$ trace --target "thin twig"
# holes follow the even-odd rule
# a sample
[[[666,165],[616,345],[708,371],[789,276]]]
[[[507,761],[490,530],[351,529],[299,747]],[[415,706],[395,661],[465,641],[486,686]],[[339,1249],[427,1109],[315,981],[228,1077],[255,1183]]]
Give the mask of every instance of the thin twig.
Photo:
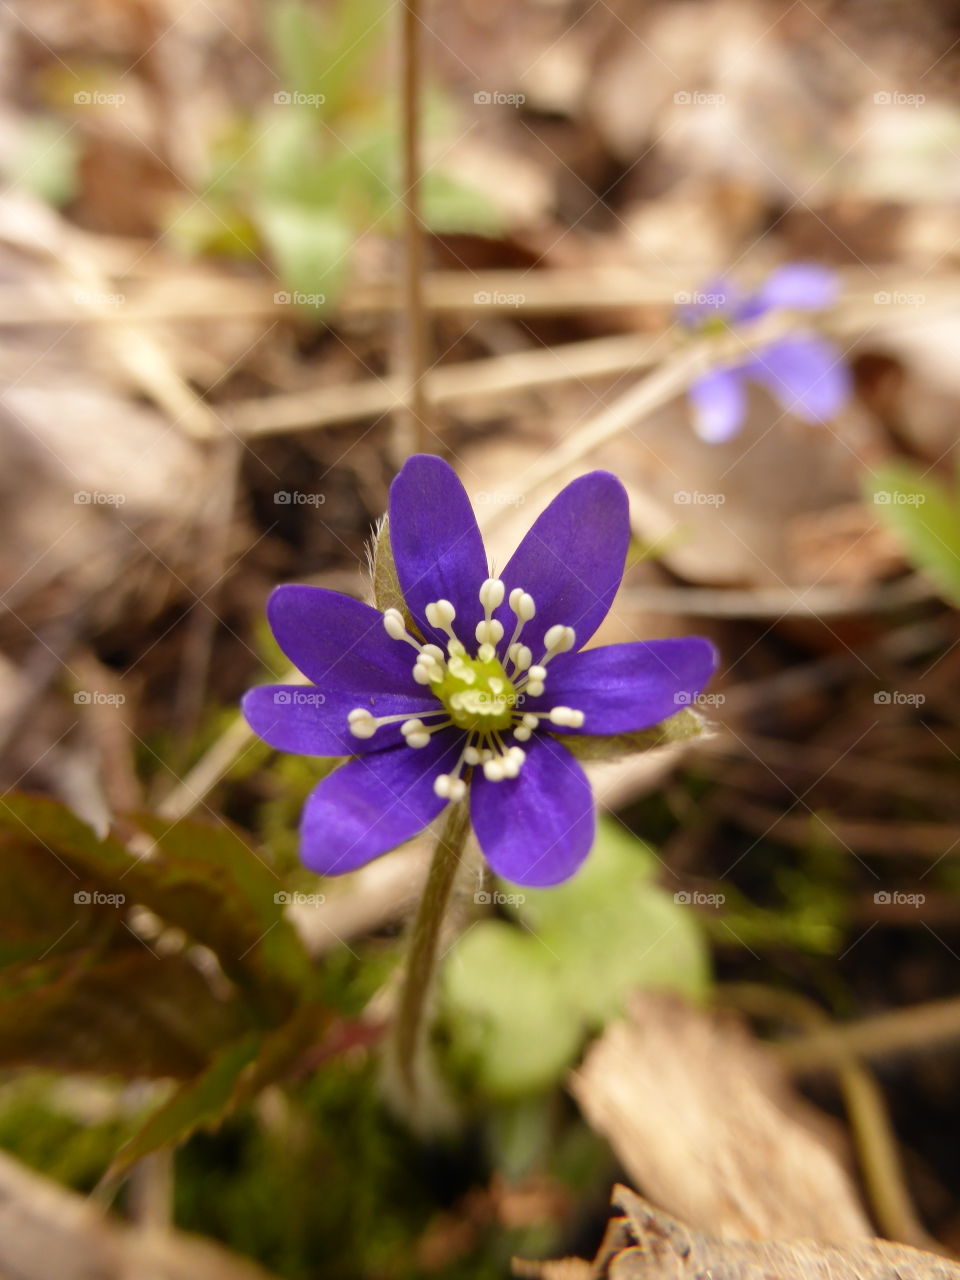
[[[423,281],[424,267],[424,232],[421,214],[421,115],[420,0],[403,0],[401,7],[402,78],[401,97],[403,144],[404,277],[403,323],[404,375],[406,386],[404,413],[398,424],[401,456],[424,450],[428,427],[428,410],[425,382],[428,357],[427,315],[424,303]]]

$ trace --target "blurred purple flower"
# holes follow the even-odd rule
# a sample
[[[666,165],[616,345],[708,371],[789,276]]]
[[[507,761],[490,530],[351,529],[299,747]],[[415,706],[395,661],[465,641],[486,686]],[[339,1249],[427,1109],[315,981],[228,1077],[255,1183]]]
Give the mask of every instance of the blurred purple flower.
[[[837,346],[823,338],[810,333],[776,339],[735,363],[708,372],[693,383],[688,392],[693,405],[695,430],[702,439],[713,444],[729,440],[740,430],[746,416],[748,380],[762,385],[785,410],[811,422],[823,422],[834,416],[848,399],[851,389],[850,373]],[[746,295],[724,278],[716,281],[680,308],[680,321],[688,328],[700,330],[728,328],[753,321],[774,310],[817,311],[829,306],[838,292],[836,274],[820,266],[798,263],[785,265],[773,271],[759,288]]]
[[[693,700],[714,671],[716,652],[707,640],[693,637],[618,644],[580,652],[605,618],[621,581],[630,534],[626,491],[613,475],[597,470],[570,483],[537,519],[498,579],[490,577],[483,541],[466,493],[452,469],[437,457],[421,455],[407,461],[390,489],[389,528],[398,579],[410,621],[395,607],[382,613],[343,594],[304,585],[279,586],[270,597],[267,614],[279,645],[313,684],[254,688],[244,697],[243,710],[255,732],[276,748],[300,754],[354,757],[320,782],[307,801],[301,824],[301,855],[309,868],[327,875],[351,871],[415,835],[451,801],[469,796],[472,826],[494,871],[521,885],[550,885],[572,876],[593,845],[595,819],[591,788],[578,761],[557,735],[614,735],[650,728]]]

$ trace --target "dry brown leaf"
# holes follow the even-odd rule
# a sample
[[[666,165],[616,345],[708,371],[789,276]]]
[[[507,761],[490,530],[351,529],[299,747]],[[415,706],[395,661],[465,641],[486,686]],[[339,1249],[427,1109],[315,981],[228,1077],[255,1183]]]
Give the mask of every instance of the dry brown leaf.
[[[648,994],[634,998],[628,1020],[609,1026],[572,1080],[572,1089],[589,1123],[607,1138],[632,1180],[657,1202],[693,1226],[728,1239],[814,1237],[825,1240],[867,1239],[872,1233],[849,1176],[825,1139],[826,1120],[792,1092],[784,1072],[738,1023],[690,1007],[671,997]]]

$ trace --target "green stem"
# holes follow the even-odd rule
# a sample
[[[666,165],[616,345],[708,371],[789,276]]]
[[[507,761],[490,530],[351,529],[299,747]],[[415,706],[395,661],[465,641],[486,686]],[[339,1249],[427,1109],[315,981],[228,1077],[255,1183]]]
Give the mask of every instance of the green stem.
[[[442,827],[414,922],[393,1033],[393,1049],[403,1091],[412,1109],[417,1109],[419,1088],[423,1073],[419,1069],[426,1053],[427,1012],[433,988],[439,941],[448,903],[470,829],[467,804],[460,802],[449,807]]]

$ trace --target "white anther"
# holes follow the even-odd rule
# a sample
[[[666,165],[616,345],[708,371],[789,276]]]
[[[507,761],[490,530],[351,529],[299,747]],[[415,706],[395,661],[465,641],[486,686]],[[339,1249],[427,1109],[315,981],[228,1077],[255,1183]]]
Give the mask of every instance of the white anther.
[[[519,775],[522,762],[512,757],[508,756],[502,759],[501,766],[503,777],[513,779]]]
[[[490,614],[501,605],[505,594],[505,585],[501,580],[494,578],[487,578],[480,588],[479,599],[485,610],[485,615],[488,619]]]
[[[348,713],[348,726],[353,736],[362,739],[372,738],[378,728],[377,721],[369,710],[362,708],[357,708]]]
[[[560,705],[553,708],[549,714],[549,720],[554,724],[567,727],[580,728],[584,721],[584,712]]]
[[[495,658],[496,654],[493,644],[485,642],[480,644],[477,654],[479,661],[483,663],[489,663]]]
[[[539,680],[529,680],[525,687],[525,693],[532,697],[539,697],[544,693],[545,685],[543,681]]]
[[[521,643],[516,643],[511,645],[508,654],[518,672],[525,670],[530,667],[532,660],[532,652],[529,647]]]
[[[407,745],[413,748],[419,749],[427,746],[430,741],[430,735],[427,731],[420,733],[412,733],[405,736],[405,740]]]
[[[495,645],[502,639],[504,632],[503,625],[496,619],[480,621],[476,626],[475,631],[476,640],[481,644]]]
[[[548,629],[544,638],[544,643],[548,654],[562,653],[571,650],[575,643],[575,632],[572,627],[556,624]]]
[[[430,658],[442,665],[446,658],[443,650],[439,646],[429,643],[422,646],[421,652],[421,656],[425,658]]]
[[[515,746],[509,748],[508,754],[512,759],[516,760],[518,764],[522,764],[526,758],[526,752],[520,748]]]
[[[509,603],[510,608],[522,623],[529,621],[535,616],[536,608],[533,596],[519,588],[515,588],[510,592]]]
[[[534,665],[529,668],[528,676],[530,680],[541,682],[545,681],[547,674],[546,666],[541,665]]]
[[[433,790],[438,797],[451,800],[459,800],[466,794],[466,784],[456,776],[448,774],[440,774],[434,781]]]
[[[514,736],[517,741],[524,742],[528,741],[532,735],[533,729],[524,725],[520,725],[514,729]]]
[[[503,780],[505,774],[502,763],[500,758],[495,758],[486,761],[483,766],[484,775],[487,780],[494,782]]]
[[[388,635],[393,639],[409,639],[403,617],[400,611],[395,608],[388,608],[383,615],[383,624]]]
[[[464,749],[463,757],[466,764],[470,766],[474,766],[480,764],[482,758],[481,753],[475,746],[469,746]]]
[[[503,694],[505,687],[505,682],[498,677],[490,677],[487,682],[490,690],[494,695],[498,697]]]
[[[412,718],[405,721],[401,724],[400,730],[404,737],[424,731],[424,727],[423,721],[418,718]]]
[[[453,775],[441,774],[434,781],[433,788],[435,793],[438,797],[455,801],[463,798],[466,793],[466,783],[461,779]]]
[[[423,666],[418,663],[414,666],[412,674],[416,683],[423,685],[428,685],[431,681],[431,673],[429,669]]]
[[[534,713],[527,712],[529,713],[524,713],[521,719],[521,723],[523,726],[532,730],[536,728],[539,720],[539,717]]]
[[[425,612],[427,620],[430,626],[450,634],[451,625],[456,616],[456,610],[453,604],[444,598],[427,604]]]

